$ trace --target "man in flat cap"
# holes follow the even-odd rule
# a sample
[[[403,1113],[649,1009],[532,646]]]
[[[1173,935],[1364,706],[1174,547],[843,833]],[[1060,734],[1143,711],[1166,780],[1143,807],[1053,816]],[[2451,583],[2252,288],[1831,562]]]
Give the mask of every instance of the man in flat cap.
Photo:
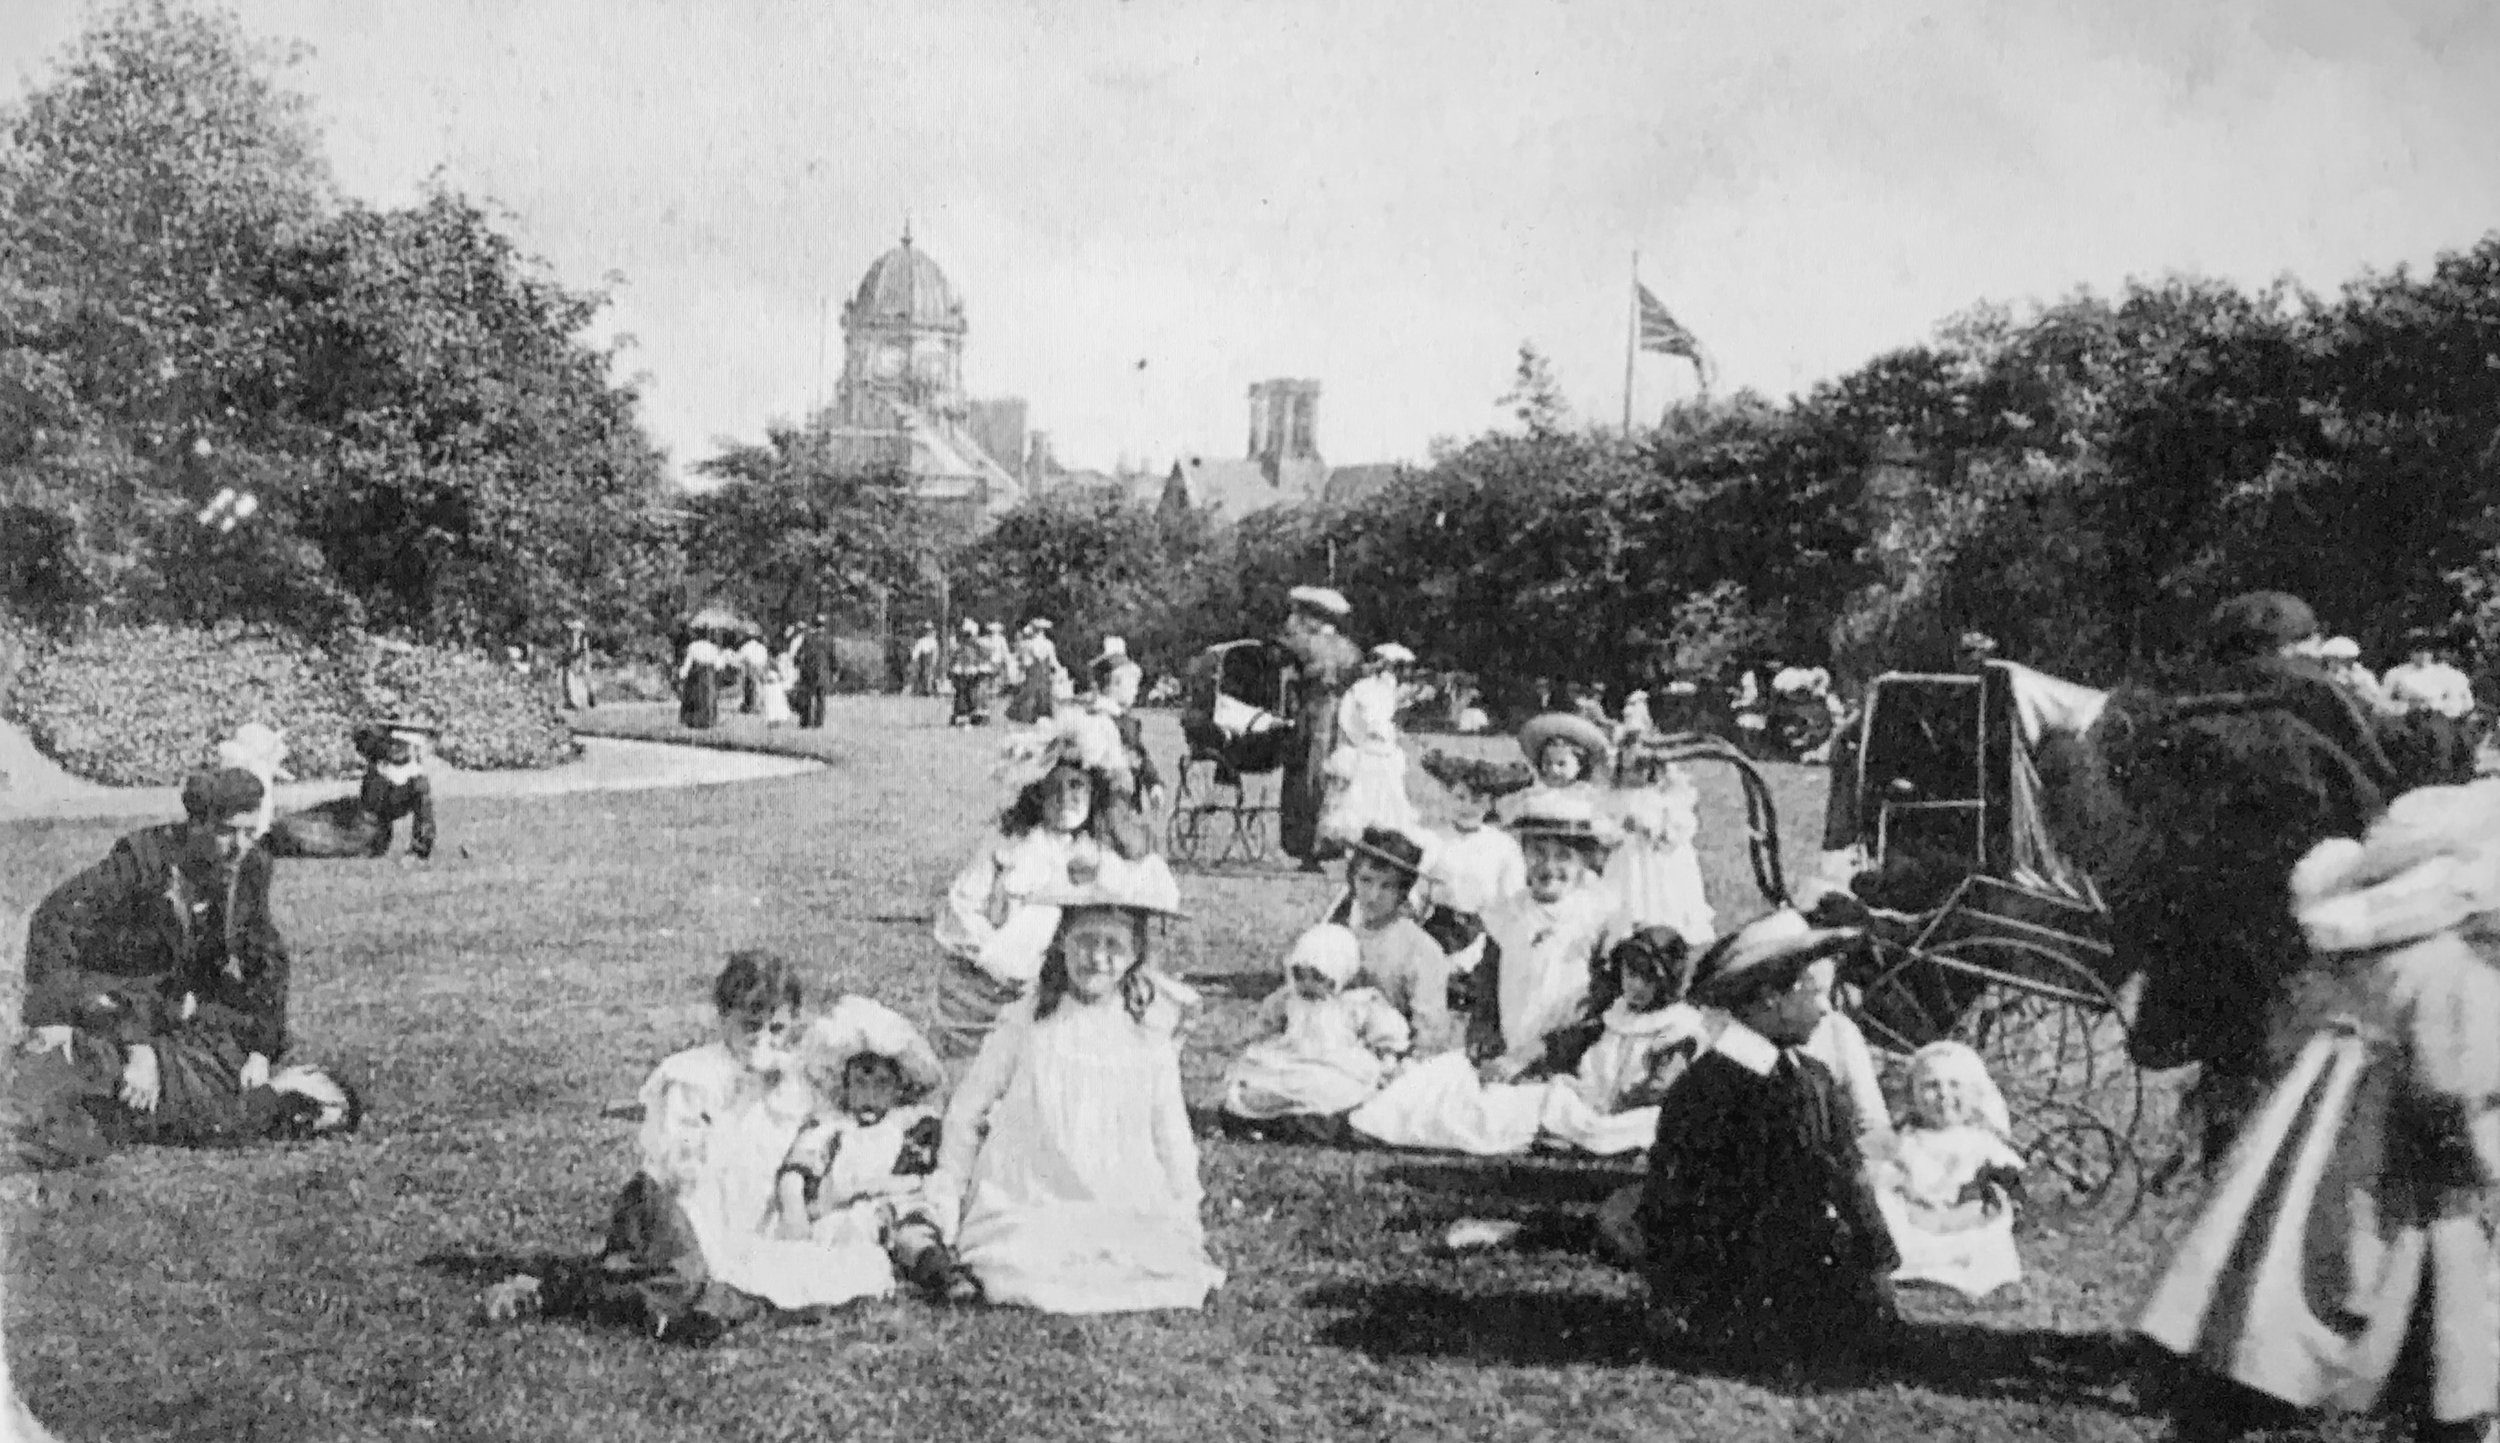
[[[63,1152],[92,1151],[123,1140],[201,1142],[244,1123],[237,1104],[244,1093],[268,1090],[272,1065],[285,1054],[289,960],[267,904],[273,865],[255,839],[265,786],[251,771],[233,768],[192,775],[181,792],[187,820],[129,833],[99,862],[59,885],[37,906],[28,928],[22,1021],[29,1058],[51,1060],[53,1117],[81,1137],[52,1136]]]
[[[1337,710],[1344,692],[1362,666],[1363,655],[1338,629],[1352,611],[1343,595],[1330,587],[1297,586],[1288,593],[1289,613],[1278,644],[1290,655],[1297,735],[1285,758],[1279,801],[1280,848],[1310,871],[1317,871],[1342,849],[1320,837],[1319,823],[1325,800],[1326,762],[1338,743]]]

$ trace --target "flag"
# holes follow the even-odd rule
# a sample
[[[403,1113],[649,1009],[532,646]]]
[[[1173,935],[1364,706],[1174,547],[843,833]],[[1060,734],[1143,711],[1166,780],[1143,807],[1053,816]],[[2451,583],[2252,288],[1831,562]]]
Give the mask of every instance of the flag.
[[[1636,282],[1638,313],[1637,343],[1640,350],[1684,357],[1691,360],[1707,386],[1711,368],[1698,339],[1672,315],[1645,286]]]

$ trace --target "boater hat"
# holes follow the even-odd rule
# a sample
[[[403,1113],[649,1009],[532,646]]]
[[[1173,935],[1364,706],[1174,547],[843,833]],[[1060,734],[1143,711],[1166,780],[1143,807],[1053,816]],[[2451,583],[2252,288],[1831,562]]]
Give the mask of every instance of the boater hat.
[[[1183,917],[1176,880],[1164,858],[1151,853],[1133,860],[1106,853],[1088,880],[1040,889],[1026,897],[1028,904],[1071,910],[1107,908],[1176,919]]]
[[[1416,654],[1401,643],[1391,641],[1382,643],[1372,648],[1370,654],[1378,660],[1397,665],[1407,665],[1416,661]]]
[[[1793,908],[1781,908],[1750,923],[1711,946],[1696,965],[1689,995],[1692,1001],[1733,1011],[1759,998],[1794,984],[1816,961],[1844,953],[1858,944],[1862,934],[1856,928],[1817,928]]]
[[[1602,853],[1612,849],[1622,840],[1619,831],[1610,820],[1600,816],[1591,802],[1583,797],[1552,792],[1532,796],[1509,825],[1513,835],[1523,842],[1540,838],[1573,842]]]
[[[1424,866],[1425,848],[1418,840],[1400,829],[1381,827],[1367,827],[1360,837],[1346,842],[1345,846],[1355,854],[1397,869],[1411,880],[1420,877]]]
[[[1518,737],[1520,747],[1531,767],[1537,767],[1547,745],[1558,740],[1573,746],[1583,757],[1582,776],[1593,776],[1603,768],[1610,751],[1609,739],[1603,729],[1585,717],[1569,712],[1549,712],[1536,717],[1522,727]]]

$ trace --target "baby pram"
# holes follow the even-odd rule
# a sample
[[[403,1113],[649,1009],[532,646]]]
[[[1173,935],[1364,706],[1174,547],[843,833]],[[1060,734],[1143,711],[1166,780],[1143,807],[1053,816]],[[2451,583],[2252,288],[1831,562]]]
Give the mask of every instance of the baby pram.
[[[1278,808],[1279,774],[1299,732],[1286,713],[1285,677],[1290,661],[1273,642],[1247,638],[1211,646],[1198,655],[1188,669],[1180,722],[1188,750],[1180,765],[1167,832],[1168,852],[1175,862],[1260,861],[1268,853]]]

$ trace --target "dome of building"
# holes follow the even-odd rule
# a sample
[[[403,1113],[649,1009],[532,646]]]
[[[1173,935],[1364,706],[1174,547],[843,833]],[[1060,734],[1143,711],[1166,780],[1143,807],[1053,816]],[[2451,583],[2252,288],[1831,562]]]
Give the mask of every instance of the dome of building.
[[[868,269],[844,314],[845,327],[858,327],[961,331],[965,325],[962,302],[937,263],[915,248],[907,227],[899,245],[876,260]]]

